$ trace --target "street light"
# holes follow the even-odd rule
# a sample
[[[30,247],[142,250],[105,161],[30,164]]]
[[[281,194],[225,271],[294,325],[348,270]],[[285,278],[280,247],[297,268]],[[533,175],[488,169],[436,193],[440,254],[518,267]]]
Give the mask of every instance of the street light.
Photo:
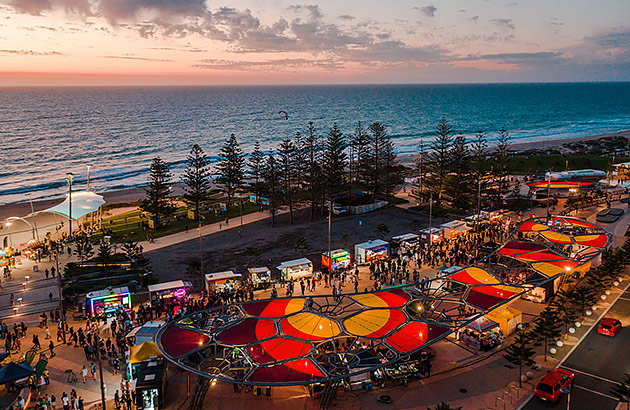
[[[69,172],[67,174],[66,182],[68,183],[69,191],[69,197],[68,195],[69,203],[68,213],[69,225],[69,240],[71,239],[72,235],[72,189],[73,177],[73,173]]]
[[[10,246],[13,247],[11,232],[10,227],[13,224],[9,221],[7,221],[6,224],[6,226],[8,230],[8,234],[9,238]]]
[[[39,241],[39,237],[37,225],[36,223],[36,219],[34,214],[34,210],[32,200],[31,193],[27,193],[25,194],[29,199],[31,210],[31,214],[33,221],[35,233],[35,235],[33,239],[37,239],[38,243]]]

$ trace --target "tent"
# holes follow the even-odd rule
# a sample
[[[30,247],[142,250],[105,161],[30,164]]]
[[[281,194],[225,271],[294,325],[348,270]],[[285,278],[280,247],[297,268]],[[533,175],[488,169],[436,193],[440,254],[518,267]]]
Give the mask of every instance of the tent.
[[[6,358],[10,356],[9,353],[3,352],[1,353],[0,354],[0,363],[6,359]]]
[[[71,217],[75,220],[90,213],[97,211],[101,205],[105,204],[105,201],[102,196],[92,192],[78,191],[72,193]],[[66,200],[63,202],[53,207],[38,212],[35,214],[44,213],[52,213],[60,215],[66,218],[69,218],[70,208],[70,202],[66,194]]]
[[[516,330],[518,325],[522,322],[522,312],[518,310],[508,306],[502,306],[498,308],[498,309],[488,313],[486,317],[498,323],[505,337],[509,336],[511,334]]]
[[[484,316],[482,316],[468,324],[467,327],[481,333],[486,332],[484,331],[494,328],[500,325],[495,321],[490,319]]]
[[[35,372],[31,366],[23,362],[21,363],[10,362],[6,365],[0,368],[0,385],[2,385],[19,380],[26,378],[35,373]]]
[[[130,349],[129,363],[132,364],[150,360],[152,358],[159,357],[163,357],[157,348],[155,343],[151,342],[145,342],[139,345],[133,346]]]

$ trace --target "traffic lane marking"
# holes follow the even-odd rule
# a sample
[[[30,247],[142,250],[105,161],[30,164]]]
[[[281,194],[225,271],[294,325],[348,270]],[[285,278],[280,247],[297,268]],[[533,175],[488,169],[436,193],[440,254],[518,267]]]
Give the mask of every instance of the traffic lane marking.
[[[591,393],[595,394],[611,399],[615,401],[618,401],[618,399],[612,396],[599,392],[595,390],[590,389],[576,384],[574,387],[575,388],[581,389]]]
[[[580,373],[580,374],[599,379],[606,382],[611,383],[615,385],[619,383],[618,382],[599,376],[591,373],[571,368],[572,367],[564,366],[565,365],[561,366],[561,367],[566,369],[575,373]]]

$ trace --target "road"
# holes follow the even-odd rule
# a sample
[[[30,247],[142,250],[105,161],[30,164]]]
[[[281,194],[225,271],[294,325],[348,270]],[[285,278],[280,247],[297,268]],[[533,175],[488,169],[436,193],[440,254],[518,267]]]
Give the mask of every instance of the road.
[[[569,406],[570,410],[614,410],[619,402],[609,392],[615,384],[622,379],[624,374],[630,373],[630,357],[627,352],[630,345],[630,291],[626,290],[612,306],[605,316],[617,318],[622,321],[623,327],[616,337],[612,338],[598,334],[596,326],[591,330],[577,347],[564,362],[561,367],[575,372],[575,383],[571,393]],[[563,395],[557,404],[546,403],[534,396],[521,410],[556,409],[567,409],[567,396]]]

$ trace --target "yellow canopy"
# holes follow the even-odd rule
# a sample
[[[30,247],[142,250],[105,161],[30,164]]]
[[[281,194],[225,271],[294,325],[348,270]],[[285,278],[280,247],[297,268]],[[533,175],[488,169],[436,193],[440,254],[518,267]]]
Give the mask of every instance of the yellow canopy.
[[[155,343],[151,342],[145,342],[139,345],[133,346],[130,349],[130,354],[129,363],[133,364],[145,361],[149,361],[153,357],[163,357],[157,348]]]
[[[515,331],[518,324],[522,322],[522,312],[518,310],[508,306],[501,306],[500,308],[489,313],[484,316],[498,323],[503,333],[506,337]]]

